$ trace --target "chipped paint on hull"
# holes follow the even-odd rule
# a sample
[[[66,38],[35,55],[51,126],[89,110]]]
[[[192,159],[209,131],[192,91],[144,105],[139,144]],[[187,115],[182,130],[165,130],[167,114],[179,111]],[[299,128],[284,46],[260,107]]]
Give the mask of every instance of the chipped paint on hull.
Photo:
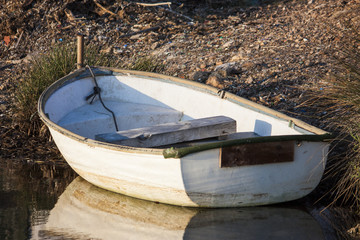
[[[139,155],[133,157],[130,166],[128,158],[132,154],[115,152],[110,149],[100,150],[81,142],[68,138],[57,132],[52,132],[60,150],[66,153],[64,156],[74,170],[85,179],[97,186],[115,192],[142,199],[176,205],[194,207],[238,207],[263,205],[293,200],[305,196],[314,189],[320,180],[324,165],[313,165],[311,160],[303,161],[297,155],[310,154],[311,144],[304,143],[296,149],[294,162],[230,168],[218,168],[220,149],[215,149],[188,155],[180,159],[165,159],[161,156],[155,155]],[[317,153],[312,150],[312,154]],[[323,147],[320,143],[319,148]]]
[[[146,183],[138,183],[132,182],[122,179],[116,179],[109,177],[105,176],[101,176],[90,172],[85,172],[79,169],[74,168],[75,171],[81,176],[88,181],[99,187],[103,188],[107,190],[115,192],[136,198],[175,205],[196,207],[197,205],[193,202],[191,200],[183,190],[174,189],[167,187],[155,187],[150,185],[146,185]]]

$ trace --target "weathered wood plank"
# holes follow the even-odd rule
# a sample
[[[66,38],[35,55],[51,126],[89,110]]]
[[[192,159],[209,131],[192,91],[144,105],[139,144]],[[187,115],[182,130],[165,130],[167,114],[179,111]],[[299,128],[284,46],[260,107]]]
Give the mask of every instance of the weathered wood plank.
[[[170,147],[179,148],[190,147],[194,146],[198,146],[209,143],[215,143],[220,142],[226,140],[242,139],[246,138],[250,138],[259,137],[259,135],[253,132],[238,132],[230,134],[218,136],[210,138],[194,140],[192,141],[177,143],[166,146],[166,145],[161,147],[167,147],[172,148]]]
[[[236,121],[231,118],[223,116],[214,116],[216,117],[211,117],[186,121],[163,124],[147,127],[127,130],[125,131],[120,131],[113,133],[100,134],[95,136],[96,140],[117,144],[136,147],[155,147],[177,143],[220,136],[230,134],[236,132]]]

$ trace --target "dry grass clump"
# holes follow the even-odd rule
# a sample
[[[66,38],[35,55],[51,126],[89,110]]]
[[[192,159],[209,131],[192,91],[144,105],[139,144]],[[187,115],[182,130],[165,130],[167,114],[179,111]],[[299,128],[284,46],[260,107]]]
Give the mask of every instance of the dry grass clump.
[[[16,105],[15,103],[16,120],[22,129],[27,131],[27,135],[34,135],[41,133],[40,129],[46,129],[40,120],[37,114],[37,102],[42,92],[55,81],[68,74],[76,69],[76,48],[75,44],[62,44],[53,47],[50,51],[35,58],[32,61],[25,77],[19,84],[16,91]],[[100,52],[98,47],[91,45],[85,47],[84,59],[86,65],[95,66],[120,67],[119,61],[109,54],[103,53],[98,53]],[[166,67],[163,65],[158,63],[155,59],[149,58],[139,58],[129,65],[125,65],[125,68],[136,70],[152,72],[161,72]]]
[[[332,169],[334,173],[341,174],[340,178],[336,186],[335,197],[335,201],[340,199],[344,202],[347,202],[354,206],[360,211],[360,52],[348,52],[348,57],[350,58],[350,62],[345,60],[341,62],[345,69],[345,73],[342,75],[337,75],[331,79],[329,89],[326,91],[328,95],[327,100],[332,104],[329,112],[333,115],[329,120],[339,129],[342,137],[349,145],[349,149],[346,153],[345,157]]]
[[[136,70],[150,72],[155,72],[159,73],[163,71],[165,69],[165,65],[158,63],[158,61],[156,59],[147,57],[141,57],[143,58],[139,58],[134,62],[127,67],[133,70]]]
[[[357,41],[354,48],[343,49],[338,56],[337,59],[339,69],[338,73],[331,75],[327,80],[327,85],[321,92],[316,92],[316,97],[311,98],[311,105],[319,110],[326,112],[326,122],[332,130],[338,133],[336,141],[346,148],[334,148],[338,156],[330,160],[327,175],[336,182],[335,186],[330,192],[334,199],[334,203],[346,204],[355,207],[360,212],[360,47],[360,41]]]
[[[37,115],[37,102],[42,92],[55,81],[68,74],[76,68],[76,49],[75,44],[62,44],[53,47],[50,51],[39,56],[32,60],[26,75],[22,81],[17,85],[16,96],[15,111],[20,127],[27,131],[28,135],[36,134],[41,128],[42,124]],[[105,54],[99,54],[99,49],[95,46],[87,46],[85,49],[85,54],[86,64],[92,66],[96,65],[109,66],[114,66],[115,64],[111,57]]]

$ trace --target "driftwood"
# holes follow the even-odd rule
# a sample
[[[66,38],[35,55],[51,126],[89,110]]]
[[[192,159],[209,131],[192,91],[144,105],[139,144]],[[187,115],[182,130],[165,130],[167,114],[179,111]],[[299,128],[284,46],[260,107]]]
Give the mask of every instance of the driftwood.
[[[137,5],[146,6],[157,6],[168,5],[170,8],[170,5],[173,3],[169,2],[163,2],[159,3],[136,3]]]
[[[15,48],[17,48],[21,40],[24,33],[24,31],[22,31],[17,42],[15,46]]]
[[[174,11],[170,9],[164,8],[163,7],[164,10],[179,16],[187,19],[191,22],[193,22],[195,21],[191,18],[187,16],[180,13]]]
[[[190,21],[190,22],[194,22],[195,21],[191,18],[187,16],[180,13],[173,11],[175,10],[170,9],[171,2],[164,2],[160,3],[134,3],[141,6],[155,6],[164,10],[173,14],[177,15],[186,19]],[[168,5],[169,8],[160,7],[164,5]]]
[[[173,26],[171,25],[167,25],[165,26],[157,26],[145,29],[131,33],[125,34],[118,37],[119,38],[123,38],[128,37],[142,33],[148,32],[151,31],[156,31],[161,28],[167,28]]]
[[[109,10],[104,7],[99,3],[98,2],[97,0],[93,0],[93,1],[96,5],[97,6],[101,9],[107,13],[108,13],[113,16],[118,17],[119,17],[117,14]]]
[[[65,14],[70,21],[74,21],[76,18],[72,12],[72,11],[66,8],[65,7],[64,12]]]

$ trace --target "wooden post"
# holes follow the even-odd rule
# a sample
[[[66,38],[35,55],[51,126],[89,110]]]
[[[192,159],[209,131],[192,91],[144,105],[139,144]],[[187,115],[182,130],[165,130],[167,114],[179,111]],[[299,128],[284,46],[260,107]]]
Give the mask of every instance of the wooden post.
[[[84,61],[84,39],[83,35],[79,34],[77,36],[77,69],[79,69],[83,67]]]

